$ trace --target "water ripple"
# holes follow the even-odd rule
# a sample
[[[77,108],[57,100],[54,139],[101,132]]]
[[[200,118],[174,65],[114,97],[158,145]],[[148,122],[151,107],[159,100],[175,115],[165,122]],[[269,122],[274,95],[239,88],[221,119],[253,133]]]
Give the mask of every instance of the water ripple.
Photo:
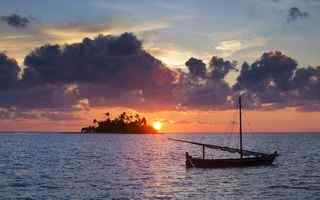
[[[168,141],[168,135],[75,135],[53,134],[0,134],[0,199],[158,199],[298,199],[318,199],[320,190],[320,135],[249,135],[244,138],[245,145],[249,148],[255,150],[271,151],[275,149],[280,151],[282,156],[277,159],[274,166],[268,167],[257,167],[241,169],[186,169],[184,163],[184,154],[187,150],[193,155],[200,155],[202,149],[186,144],[181,144]],[[173,137],[224,145],[230,145],[230,136],[211,134],[169,135]],[[208,156],[227,156],[222,152],[208,152]]]

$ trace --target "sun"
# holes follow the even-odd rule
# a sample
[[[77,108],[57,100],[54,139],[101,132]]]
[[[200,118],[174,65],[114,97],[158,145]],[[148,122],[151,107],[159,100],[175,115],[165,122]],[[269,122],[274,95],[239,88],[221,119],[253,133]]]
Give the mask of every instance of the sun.
[[[162,126],[162,123],[159,121],[155,121],[154,123],[153,121],[153,125],[152,123],[153,128],[157,130],[161,130]]]

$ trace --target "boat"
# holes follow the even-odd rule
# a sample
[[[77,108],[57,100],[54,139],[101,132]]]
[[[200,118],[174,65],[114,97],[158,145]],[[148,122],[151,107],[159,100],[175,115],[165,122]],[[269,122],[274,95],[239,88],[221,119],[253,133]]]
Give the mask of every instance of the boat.
[[[238,167],[242,167],[263,166],[272,165],[275,158],[280,155],[275,151],[272,153],[264,153],[246,150],[243,149],[242,138],[242,111],[241,94],[238,99],[239,117],[239,141],[240,139],[239,145],[239,149],[231,147],[208,144],[196,142],[186,140],[169,138],[172,141],[189,143],[190,144],[202,146],[202,158],[193,157],[186,151],[186,168],[221,168]],[[205,157],[205,148],[214,149],[228,152],[232,153],[236,153],[240,154],[240,158],[215,159],[209,159]]]

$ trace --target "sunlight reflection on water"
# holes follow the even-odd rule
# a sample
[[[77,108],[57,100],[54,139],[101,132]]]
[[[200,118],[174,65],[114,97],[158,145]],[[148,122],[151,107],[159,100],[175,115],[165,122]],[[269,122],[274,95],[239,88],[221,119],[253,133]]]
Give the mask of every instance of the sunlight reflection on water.
[[[244,139],[245,146],[250,149],[268,152],[277,150],[282,154],[276,161],[274,166],[237,169],[186,169],[184,164],[185,160],[185,151],[189,151],[192,155],[200,155],[201,149],[192,145],[167,141],[168,137],[181,138],[215,144],[237,146],[237,136],[208,134],[132,135],[75,135],[53,134],[0,134],[0,199],[15,199],[19,198],[42,199],[173,199],[317,199],[320,192],[320,135],[246,135]],[[208,151],[208,156],[215,157],[225,156],[222,152]],[[231,145],[230,141],[234,141]]]

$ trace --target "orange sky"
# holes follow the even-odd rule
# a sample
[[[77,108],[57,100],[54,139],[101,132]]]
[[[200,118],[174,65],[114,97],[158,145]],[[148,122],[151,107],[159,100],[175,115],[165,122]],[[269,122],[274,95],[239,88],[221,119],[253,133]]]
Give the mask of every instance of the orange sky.
[[[238,132],[238,114],[235,110],[231,111],[213,111],[209,112],[205,111],[191,111],[181,112],[173,111],[146,113],[140,113],[147,118],[149,123],[151,124],[155,121],[161,121],[163,125],[162,130],[164,132],[231,132],[233,127],[233,132]],[[320,130],[320,115],[316,112],[298,112],[293,109],[284,109],[286,110],[266,111],[246,111],[243,113],[244,121],[244,131],[249,132],[316,132]],[[116,108],[112,109],[102,108],[94,109],[89,114],[75,113],[75,115],[81,115],[81,120],[61,121],[31,120],[5,121],[1,121],[0,126],[2,131],[41,131],[45,130],[50,131],[79,131],[81,127],[89,125],[92,123],[92,119],[102,119],[105,112],[110,111],[115,114],[121,112],[124,108]],[[233,120],[237,121],[232,125]],[[133,112],[131,109],[127,112]]]

